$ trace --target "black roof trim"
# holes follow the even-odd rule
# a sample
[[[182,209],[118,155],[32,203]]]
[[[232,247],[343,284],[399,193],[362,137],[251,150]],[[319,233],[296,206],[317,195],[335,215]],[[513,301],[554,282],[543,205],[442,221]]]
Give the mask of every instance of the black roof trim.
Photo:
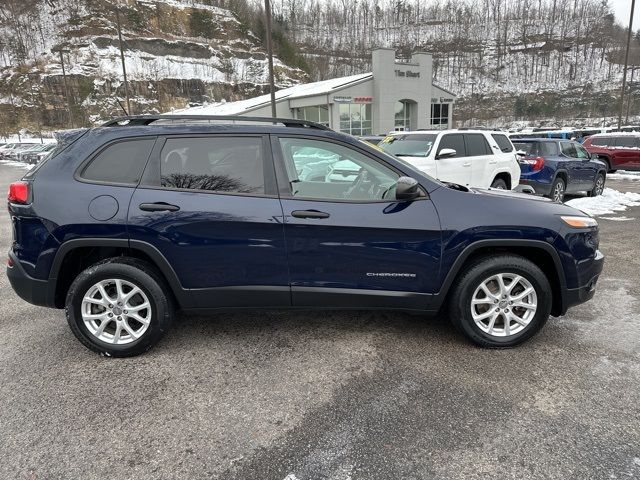
[[[309,128],[323,130],[331,130],[330,128],[320,124],[306,120],[281,118],[240,116],[223,116],[201,115],[135,115],[133,116],[124,116],[115,118],[104,123],[100,126],[107,127],[130,126],[146,126],[162,120],[174,120],[181,122],[192,120],[193,121],[222,121],[232,123],[237,122],[282,124],[286,127],[301,128]]]

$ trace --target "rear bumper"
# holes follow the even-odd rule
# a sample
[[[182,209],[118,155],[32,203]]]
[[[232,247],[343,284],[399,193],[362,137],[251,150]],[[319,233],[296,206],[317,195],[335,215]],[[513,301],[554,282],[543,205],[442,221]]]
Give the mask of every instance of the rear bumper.
[[[597,282],[604,265],[604,255],[598,250],[594,259],[590,267],[590,274],[588,282],[578,288],[570,289],[563,289],[562,294],[562,310],[559,315],[564,315],[569,308],[586,302],[593,298]]]
[[[544,195],[548,195],[551,191],[552,184],[547,183],[543,183],[538,181],[520,177],[520,184],[529,186],[534,189],[536,194]]]
[[[45,280],[36,279],[28,275],[24,270],[14,253],[10,251],[9,256],[12,261],[12,266],[7,266],[7,276],[12,287],[18,296],[29,303],[39,306],[51,307],[55,307],[54,302],[54,296],[51,290],[49,281]]]

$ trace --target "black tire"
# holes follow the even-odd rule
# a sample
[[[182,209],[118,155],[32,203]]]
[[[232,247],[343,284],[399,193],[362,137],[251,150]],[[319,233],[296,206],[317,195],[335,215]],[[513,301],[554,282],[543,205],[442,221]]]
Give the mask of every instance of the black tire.
[[[605,157],[599,157],[598,160],[599,160],[605,164],[606,166],[607,173],[613,173],[617,171],[618,170],[614,170],[611,168],[611,164],[609,159]]]
[[[506,182],[502,179],[501,178],[497,178],[495,179],[494,179],[491,185],[491,188],[507,190],[507,186]]]
[[[174,314],[173,304],[171,294],[163,279],[151,265],[133,258],[119,257],[106,260],[90,267],[79,274],[73,282],[67,294],[65,308],[68,323],[73,333],[83,345],[92,350],[107,356],[120,357],[134,356],[145,352],[158,343],[170,327]],[[141,336],[130,343],[119,345],[110,344],[98,338],[92,334],[84,323],[81,311],[82,302],[89,289],[98,282],[106,279],[121,279],[133,284],[141,289],[148,299],[151,307],[150,321],[147,328]]]
[[[545,196],[559,203],[563,202],[566,190],[566,184],[562,177],[556,177],[552,185],[550,193]]]
[[[593,189],[586,194],[590,197],[594,197],[602,194],[605,186],[605,176],[603,173],[599,173],[596,177]]]
[[[520,256],[504,254],[490,257],[482,257],[472,263],[456,281],[450,294],[448,307],[449,317],[455,328],[480,347],[494,348],[513,347],[529,339],[541,329],[549,318],[552,306],[551,287],[544,273],[532,262]],[[520,275],[528,281],[535,290],[537,297],[537,309],[533,317],[524,329],[510,336],[503,337],[491,335],[481,329],[473,320],[471,303],[474,294],[482,282],[488,278],[499,273]],[[493,310],[493,305],[488,308]]]

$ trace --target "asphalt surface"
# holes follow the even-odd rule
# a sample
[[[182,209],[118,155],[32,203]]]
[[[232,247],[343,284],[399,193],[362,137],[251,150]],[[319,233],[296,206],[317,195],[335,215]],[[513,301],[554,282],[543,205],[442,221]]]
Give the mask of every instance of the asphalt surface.
[[[455,333],[445,320],[398,313],[340,312],[246,312],[204,317],[180,317],[167,337],[147,355],[129,359],[102,358],[81,346],[68,328],[62,312],[30,306],[15,295],[3,273],[0,278],[0,479],[302,479],[461,479],[486,478],[559,479],[640,478],[640,206],[610,217],[633,218],[625,221],[601,220],[601,248],[607,258],[594,301],[572,309],[566,317],[552,318],[540,334],[521,347],[504,351],[476,349]],[[22,175],[21,169],[0,164],[0,190]],[[0,248],[7,250],[12,237],[7,214],[0,216]],[[640,191],[640,182],[609,182],[609,186],[622,191]]]

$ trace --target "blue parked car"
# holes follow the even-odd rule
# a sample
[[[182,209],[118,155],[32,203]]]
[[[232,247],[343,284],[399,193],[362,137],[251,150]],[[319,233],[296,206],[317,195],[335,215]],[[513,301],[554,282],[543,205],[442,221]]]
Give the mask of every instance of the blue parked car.
[[[548,197],[557,202],[562,202],[565,195],[585,191],[590,196],[602,195],[605,185],[607,167],[604,163],[596,159],[578,142],[560,139],[516,139],[512,140],[516,149],[525,154],[520,156],[521,176],[520,183],[531,186],[537,193]]]
[[[8,255],[7,276],[18,295],[32,304],[64,309],[73,334],[88,348],[113,357],[140,354],[158,342],[171,325],[176,310],[208,312],[223,308],[273,308],[396,309],[436,314],[445,305],[455,327],[480,346],[507,347],[521,343],[539,331],[551,315],[563,315],[569,307],[592,299],[603,264],[596,221],[578,210],[537,197],[500,190],[476,190],[437,181],[408,164],[350,136],[307,121],[232,117],[190,117],[140,116],[114,120],[98,128],[73,131],[60,138],[57,150],[9,188],[8,203],[15,239]],[[342,171],[344,164],[359,166],[356,175],[300,177],[301,157],[335,161],[328,171]]]

